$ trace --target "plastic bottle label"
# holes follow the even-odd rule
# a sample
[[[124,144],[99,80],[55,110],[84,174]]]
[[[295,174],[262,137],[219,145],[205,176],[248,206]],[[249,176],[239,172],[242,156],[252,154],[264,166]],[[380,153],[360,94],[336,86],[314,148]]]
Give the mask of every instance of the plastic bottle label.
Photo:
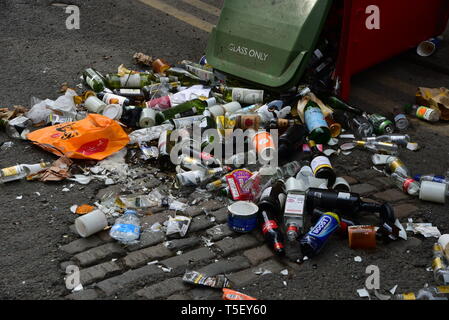
[[[140,95],[141,91],[138,89],[120,89],[120,94],[133,95]]]
[[[14,176],[19,174],[19,170],[20,170],[18,166],[15,166],[13,167],[2,169],[2,176],[7,177],[9,177]]]
[[[313,132],[315,129],[323,127],[328,127],[328,125],[326,121],[320,108],[308,108],[305,113],[305,121],[309,132]]]
[[[88,77],[86,78],[86,82],[93,90],[96,82],[100,82],[101,84],[101,78],[97,75],[92,76],[94,77]]]
[[[314,172],[314,175],[316,175],[320,169],[325,168],[331,168],[332,170],[332,166],[328,158],[324,156],[319,156],[314,159],[311,164],[312,171]]]
[[[128,233],[132,233],[138,235],[140,235],[140,227],[135,225],[129,224],[117,224],[113,226],[111,230],[113,232]]]
[[[302,217],[304,213],[304,208],[305,196],[301,194],[297,194],[291,193],[292,194],[288,194],[288,196],[286,200],[285,212],[285,216],[289,216]]]
[[[270,220],[265,223],[264,223],[262,227],[262,231],[264,235],[270,231],[271,230],[276,229],[278,228],[278,224],[274,220]]]
[[[416,115],[419,119],[426,120],[430,120],[431,118],[431,116],[434,111],[433,109],[425,107],[421,107],[417,109],[417,111]]]
[[[120,77],[120,81],[122,89],[123,88],[133,88],[140,87],[141,85],[141,78],[140,74],[133,74],[131,75],[127,75]]]
[[[237,101],[246,104],[251,104],[262,103],[263,101],[264,91],[262,90],[253,90],[241,88],[234,88],[232,91],[232,97],[233,101]]]

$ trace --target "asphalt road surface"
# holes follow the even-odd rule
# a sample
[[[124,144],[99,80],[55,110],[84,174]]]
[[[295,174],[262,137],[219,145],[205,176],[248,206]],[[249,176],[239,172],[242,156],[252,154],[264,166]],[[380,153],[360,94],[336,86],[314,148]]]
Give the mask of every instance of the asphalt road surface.
[[[217,21],[223,1],[199,0],[94,0],[86,1],[76,0],[69,2],[80,7],[80,30],[67,30],[65,7],[58,2],[46,0],[26,1],[2,0],[0,4],[2,15],[0,22],[1,38],[0,55],[2,76],[0,82],[0,107],[29,106],[31,97],[56,99],[61,83],[68,82],[72,87],[80,83],[80,74],[86,67],[93,67],[105,73],[114,70],[121,64],[132,66],[132,54],[142,52],[174,62],[184,59],[196,61],[204,54],[210,29]],[[68,260],[59,247],[70,242],[69,229],[75,219],[69,209],[74,204],[89,203],[104,186],[96,181],[87,186],[75,185],[68,194],[61,191],[70,183],[47,184],[22,181],[0,186],[0,271],[0,299],[62,299],[70,293],[65,287],[60,263]],[[432,239],[421,238],[406,250],[385,247],[374,254],[362,252],[355,253],[345,247],[345,241],[331,243],[323,254],[296,276],[290,276],[285,284],[285,277],[278,274],[266,276],[266,280],[244,287],[246,293],[265,299],[359,299],[356,290],[362,288],[366,280],[365,268],[371,264],[379,265],[382,272],[382,286],[389,289],[398,284],[403,291],[416,290],[433,281],[432,274],[425,270],[430,266]],[[369,111],[388,112],[393,106],[413,102],[417,86],[449,87],[449,43],[445,41],[441,50],[432,58],[418,59],[411,51],[354,77],[351,102]],[[402,157],[412,171],[418,173],[446,173],[449,149],[447,124],[429,125],[415,120],[409,134],[424,147],[419,153],[408,153]],[[0,153],[0,168],[19,163],[35,163],[42,159],[50,161],[55,157],[25,142],[15,141],[14,148]],[[433,222],[443,234],[449,232],[448,213],[445,206],[416,202],[419,211],[414,217],[424,222]],[[368,155],[362,152],[354,152],[350,158],[336,160],[336,165],[347,175],[371,168]],[[0,143],[11,140],[4,134],[0,133]],[[355,255],[363,257],[362,263],[354,263]]]

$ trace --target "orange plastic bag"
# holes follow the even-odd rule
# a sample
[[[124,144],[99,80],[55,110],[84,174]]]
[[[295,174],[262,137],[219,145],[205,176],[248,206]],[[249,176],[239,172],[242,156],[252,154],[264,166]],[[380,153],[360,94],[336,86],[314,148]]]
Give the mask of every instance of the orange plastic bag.
[[[95,114],[89,114],[85,119],[75,122],[66,123],[38,130],[27,135],[27,138],[44,149],[57,155],[63,154],[70,158],[77,159],[84,159],[103,160],[109,156],[119,151],[129,143],[130,139],[126,133],[116,121],[101,115]]]

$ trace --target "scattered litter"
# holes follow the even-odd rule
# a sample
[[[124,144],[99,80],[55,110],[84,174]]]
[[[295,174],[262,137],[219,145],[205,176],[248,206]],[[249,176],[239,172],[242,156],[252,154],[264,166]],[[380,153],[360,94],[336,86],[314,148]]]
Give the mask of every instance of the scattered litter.
[[[393,296],[395,294],[398,287],[398,285],[395,285],[390,291],[390,292]]]
[[[280,272],[280,273],[285,276],[288,276],[289,273],[287,269],[283,270]]]
[[[370,301],[371,299],[369,292],[364,288],[362,289],[358,289],[357,292],[359,296],[359,297],[363,298],[367,298],[365,297],[369,298]]]
[[[79,285],[75,287],[72,291],[72,293],[83,291],[84,289],[82,285],[83,284],[79,284]]]
[[[17,196],[16,199],[18,200],[22,200],[23,198],[22,194],[21,196]]]
[[[147,265],[154,265],[159,263],[159,261],[157,260],[149,262],[148,261]]]
[[[186,282],[192,284],[206,286],[214,288],[229,288],[230,284],[228,279],[227,279],[225,275],[219,275],[212,277],[208,277],[205,275],[201,273],[194,271],[187,271],[182,278],[184,282]]]
[[[173,269],[173,268],[166,267],[160,266],[159,266],[162,270],[163,272],[167,273],[171,273]]]
[[[288,287],[287,286],[287,282],[285,281],[283,281],[284,286]]]
[[[362,258],[359,256],[358,256],[354,258],[354,261],[357,262],[362,262]]]
[[[420,234],[427,238],[435,237],[436,238],[440,238],[441,234],[438,228],[433,226],[431,223],[413,223],[413,219],[409,219],[409,222],[407,223],[407,227],[406,231],[411,231],[415,233],[416,234]]]
[[[232,300],[236,301],[249,300],[257,300],[257,299],[244,294],[236,291],[224,288],[223,289],[223,300]]]
[[[167,221],[167,226],[166,235],[169,236],[178,234],[179,236],[183,237],[186,235],[190,225],[192,218],[183,216],[177,216],[173,217],[170,217],[168,223]]]
[[[253,272],[257,275],[264,276],[262,275],[272,274],[272,271],[268,270],[269,269],[260,268],[256,270]]]

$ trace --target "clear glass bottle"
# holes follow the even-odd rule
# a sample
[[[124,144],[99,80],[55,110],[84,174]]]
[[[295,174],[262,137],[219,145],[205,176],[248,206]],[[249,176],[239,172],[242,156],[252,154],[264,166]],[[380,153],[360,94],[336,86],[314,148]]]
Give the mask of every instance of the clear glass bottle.
[[[420,184],[416,181],[410,178],[407,178],[399,174],[395,173],[394,172],[391,176],[391,177],[395,182],[398,187],[405,193],[410,195],[411,196],[418,196],[420,191]]]
[[[5,168],[0,170],[0,184],[15,181],[20,180],[24,178],[37,173],[50,166],[52,163],[41,162],[43,163],[31,165],[25,164],[14,166],[9,168]]]

